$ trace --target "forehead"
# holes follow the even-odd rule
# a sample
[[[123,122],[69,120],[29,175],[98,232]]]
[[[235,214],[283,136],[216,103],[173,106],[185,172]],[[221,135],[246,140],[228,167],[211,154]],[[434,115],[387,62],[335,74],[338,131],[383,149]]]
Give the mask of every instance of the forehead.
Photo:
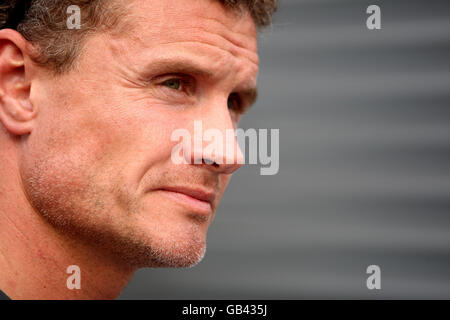
[[[226,54],[244,59],[253,64],[258,64],[257,45],[257,28],[252,18],[248,12],[225,8],[219,0],[191,0],[187,1],[175,0],[135,0],[128,2],[127,6],[128,20],[133,27],[127,34],[133,41],[135,45],[145,48],[151,48],[157,46],[175,44],[202,44],[205,49],[215,49],[217,54]]]

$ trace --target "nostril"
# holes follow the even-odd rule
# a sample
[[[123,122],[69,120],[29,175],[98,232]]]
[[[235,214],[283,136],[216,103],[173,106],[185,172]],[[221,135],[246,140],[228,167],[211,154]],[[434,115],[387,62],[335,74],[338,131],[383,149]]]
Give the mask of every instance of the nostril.
[[[203,163],[209,165],[213,165],[211,166],[217,167],[220,165],[218,164],[214,161],[209,159],[203,159]]]

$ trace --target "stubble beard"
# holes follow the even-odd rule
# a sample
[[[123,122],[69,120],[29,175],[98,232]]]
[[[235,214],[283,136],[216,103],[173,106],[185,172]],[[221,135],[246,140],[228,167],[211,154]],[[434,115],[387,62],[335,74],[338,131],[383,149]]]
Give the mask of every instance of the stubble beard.
[[[114,205],[104,199],[111,198],[111,190],[93,182],[98,181],[95,174],[80,174],[80,168],[75,168],[71,160],[67,158],[63,166],[49,159],[34,162],[30,168],[22,170],[22,180],[26,195],[31,205],[60,236],[69,238],[75,242],[80,242],[115,262],[135,269],[149,267],[164,267],[183,268],[195,266],[202,260],[206,252],[206,240],[202,233],[200,221],[190,223],[190,230],[185,230],[185,236],[180,239],[174,239],[139,227],[135,225],[114,223],[112,212]],[[122,195],[127,199],[128,205],[126,216],[131,218],[139,214],[142,209],[137,200],[133,196],[122,191]],[[155,226],[154,231],[159,227]]]

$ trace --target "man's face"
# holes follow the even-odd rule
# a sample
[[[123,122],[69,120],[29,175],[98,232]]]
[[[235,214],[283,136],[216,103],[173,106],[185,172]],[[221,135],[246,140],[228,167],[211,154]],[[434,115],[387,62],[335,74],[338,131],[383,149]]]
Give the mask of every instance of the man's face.
[[[179,142],[171,141],[171,133],[178,128],[185,128],[193,134],[194,120],[202,120],[203,129],[216,128],[223,132],[236,126],[240,112],[237,103],[228,97],[239,96],[245,109],[247,94],[255,87],[258,68],[257,43],[257,30],[251,16],[225,10],[219,1],[135,0],[130,3],[128,18],[135,26],[119,37],[102,34],[96,34],[88,38],[74,70],[62,76],[52,77],[42,70],[32,83],[30,99],[39,114],[32,132],[25,140],[21,150],[20,171],[25,191],[32,205],[58,229],[78,239],[101,246],[116,256],[135,266],[163,266],[176,267],[191,266],[200,261],[205,252],[207,231],[232,172],[239,168],[239,164],[174,164],[171,159],[172,148]],[[171,191],[180,188],[212,193],[211,202],[196,200]],[[201,192],[193,196],[201,197]]]

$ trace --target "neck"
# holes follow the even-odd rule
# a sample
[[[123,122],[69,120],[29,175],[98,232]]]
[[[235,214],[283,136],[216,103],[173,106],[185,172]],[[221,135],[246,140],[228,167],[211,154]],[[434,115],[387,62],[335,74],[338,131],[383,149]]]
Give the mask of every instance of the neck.
[[[113,299],[117,297],[130,280],[136,270],[116,261],[93,246],[71,238],[58,232],[37,212],[30,205],[21,186],[21,181],[19,175],[6,174],[5,166],[0,171],[1,180],[0,185],[0,289],[6,293],[11,299]],[[67,268],[73,265],[80,267],[80,289],[75,288],[69,289],[67,284],[77,283],[74,280],[77,275],[72,270],[68,273]]]

